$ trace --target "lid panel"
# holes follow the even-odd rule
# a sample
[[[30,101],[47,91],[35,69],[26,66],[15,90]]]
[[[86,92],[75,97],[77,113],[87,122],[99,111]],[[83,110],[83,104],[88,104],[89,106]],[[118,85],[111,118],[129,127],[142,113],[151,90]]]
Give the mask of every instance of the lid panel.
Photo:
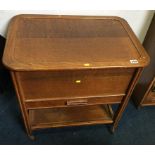
[[[80,38],[52,38],[54,39],[48,38],[45,39],[41,38],[20,39],[16,40],[16,44],[14,56],[17,58],[23,58],[21,57],[27,58],[29,59],[22,59],[23,63],[33,62],[35,64],[39,62],[46,63],[50,63],[52,64],[53,62],[58,63],[72,62],[75,63],[90,63],[94,65],[95,67],[95,63],[98,62],[103,63],[101,62],[122,61],[127,61],[131,59],[138,59],[139,57],[139,53],[137,53],[135,47],[131,44],[130,46],[130,39],[126,37],[127,38],[120,38],[116,39],[111,37],[112,38],[85,38],[81,40]],[[22,60],[18,59],[16,60],[20,61]]]
[[[102,20],[92,19],[71,19],[55,18],[52,19],[46,18],[37,19],[39,18],[35,19],[24,19],[20,20],[18,27],[17,36],[19,38],[72,38],[77,37],[75,38],[94,37],[122,37],[127,36],[127,34],[123,27],[122,27],[120,22],[116,20],[110,20],[106,19]]]
[[[128,67],[140,67],[145,65],[148,63],[148,59],[147,55],[142,47],[139,43],[135,41],[135,37],[129,26],[122,19],[115,17],[92,17],[68,16],[54,16],[32,15],[21,15],[14,18],[10,24],[8,33],[6,46],[3,58],[3,63],[8,67],[13,70],[23,71],[26,70],[32,71],[35,70],[55,70],[68,69],[101,68]]]

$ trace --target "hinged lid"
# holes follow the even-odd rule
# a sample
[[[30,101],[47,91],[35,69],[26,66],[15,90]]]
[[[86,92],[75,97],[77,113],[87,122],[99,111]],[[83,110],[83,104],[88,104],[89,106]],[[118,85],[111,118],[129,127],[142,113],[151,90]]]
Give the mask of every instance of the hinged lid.
[[[72,69],[97,68],[129,67],[143,67],[148,64],[149,58],[144,49],[134,34],[129,26],[126,21],[118,17],[105,17],[71,16],[60,16],[38,15],[18,15],[12,19],[8,30],[7,41],[3,58],[3,62],[6,66],[12,70],[24,71],[26,70],[30,71],[39,70],[49,70]]]

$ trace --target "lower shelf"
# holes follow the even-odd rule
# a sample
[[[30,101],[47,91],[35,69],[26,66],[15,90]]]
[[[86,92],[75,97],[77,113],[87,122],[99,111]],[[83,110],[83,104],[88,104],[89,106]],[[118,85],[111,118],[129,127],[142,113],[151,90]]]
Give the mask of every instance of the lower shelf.
[[[143,103],[142,106],[146,106],[155,105],[155,92],[150,91]]]
[[[34,110],[34,109],[29,111],[29,115],[31,126],[31,127],[33,130],[43,128],[57,127],[68,126],[88,125],[91,124],[106,124],[113,123],[113,118],[112,120],[113,114],[111,107],[112,106],[106,105],[93,105],[91,106],[82,106],[74,107],[60,108],[44,109],[40,109]]]

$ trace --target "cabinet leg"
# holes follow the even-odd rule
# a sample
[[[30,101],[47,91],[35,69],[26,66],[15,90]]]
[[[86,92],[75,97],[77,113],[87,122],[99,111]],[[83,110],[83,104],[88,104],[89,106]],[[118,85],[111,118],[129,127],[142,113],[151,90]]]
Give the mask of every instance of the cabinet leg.
[[[109,128],[108,129],[111,134],[114,134],[114,129],[111,125],[107,127]]]
[[[11,74],[14,84],[18,99],[20,104],[19,103],[22,114],[24,122],[24,123],[26,130],[27,133],[30,139],[34,140],[35,139],[33,135],[32,136],[32,132],[29,119],[28,111],[26,107],[25,108],[25,104],[21,96],[22,96],[22,95],[19,90],[19,86],[16,78],[17,78],[15,73],[11,72]]]
[[[33,135],[32,130],[27,130],[27,134],[28,136],[31,140],[35,140],[35,136]]]
[[[140,69],[139,68],[135,74],[136,74],[135,76],[132,80],[130,84],[130,86],[125,97],[122,101],[122,102],[118,108],[118,109],[115,113],[114,117],[114,121],[112,129],[113,133],[117,127],[119,122],[126,107],[129,101],[129,99],[132,93],[138,79],[142,71],[141,67]]]
[[[35,136],[33,135],[29,135],[28,133],[28,137],[32,140],[35,140]]]
[[[113,125],[111,129],[112,134],[114,134],[115,130],[115,127]]]

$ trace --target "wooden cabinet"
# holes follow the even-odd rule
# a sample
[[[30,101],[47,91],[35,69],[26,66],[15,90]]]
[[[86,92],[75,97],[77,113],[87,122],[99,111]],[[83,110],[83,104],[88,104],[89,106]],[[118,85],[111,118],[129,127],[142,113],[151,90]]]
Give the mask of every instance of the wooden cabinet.
[[[65,126],[96,124],[113,124],[112,132],[116,128],[124,110],[127,105],[130,96],[144,66],[149,63],[149,57],[129,26],[126,21],[118,17],[64,16],[30,15],[19,15],[13,18],[9,26],[5,51],[3,58],[3,62],[10,70],[19,100],[22,113],[28,135],[31,135],[33,130],[41,128],[45,128]],[[117,111],[114,114],[111,106],[113,104],[119,104]]]
[[[133,99],[136,105],[139,106],[146,106],[155,105],[155,59],[154,61],[155,55],[155,16],[154,16],[151,23],[143,43],[144,46],[150,56],[150,63],[143,71],[139,81],[136,86],[133,95]]]

